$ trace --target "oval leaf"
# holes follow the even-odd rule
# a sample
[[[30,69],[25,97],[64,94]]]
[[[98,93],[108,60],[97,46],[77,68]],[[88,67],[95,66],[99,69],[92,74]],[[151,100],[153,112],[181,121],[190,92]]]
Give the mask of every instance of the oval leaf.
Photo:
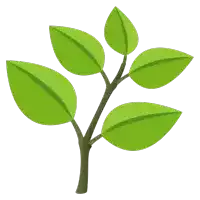
[[[7,68],[8,78],[11,90],[14,98],[18,106],[25,116],[26,115],[31,120],[40,124],[51,125],[55,125],[65,123],[71,121],[74,117],[76,109],[76,95],[72,85],[67,79],[57,72],[51,69],[38,65],[30,63],[17,61],[7,61]]]
[[[55,54],[62,65],[65,68],[72,73],[80,75],[89,75],[97,73],[102,71],[104,65],[105,55],[104,56],[104,51],[100,43],[92,36],[82,31],[76,29],[65,27],[54,26],[50,26],[50,35],[52,44]]]
[[[186,67],[189,64],[193,57],[185,53],[176,50],[164,48],[154,48],[145,51],[138,56],[133,63],[129,72],[129,74],[133,81],[134,81],[142,87],[152,89],[161,87],[167,84],[176,78]]]
[[[181,115],[181,112],[177,110],[157,104],[136,102],[134,103],[130,103],[124,104],[118,107],[111,111],[104,122],[101,135],[108,141],[114,145],[118,147],[123,149],[132,151],[139,150],[146,148],[154,144],[162,138],[173,126]]]
[[[110,14],[106,22],[106,23],[104,31],[105,38],[110,47],[114,50],[121,54],[126,55],[130,54],[136,47],[138,43],[138,36],[137,32],[135,28],[131,22],[126,16],[125,14],[120,11],[117,7],[115,7]]]

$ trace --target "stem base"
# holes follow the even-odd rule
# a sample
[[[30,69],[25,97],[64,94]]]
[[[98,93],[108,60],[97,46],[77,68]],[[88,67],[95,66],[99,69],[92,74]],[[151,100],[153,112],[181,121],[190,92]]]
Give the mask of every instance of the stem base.
[[[88,184],[88,168],[89,154],[91,146],[88,144],[87,140],[85,140],[83,139],[82,143],[80,145],[81,164],[80,171],[79,181],[76,191],[77,194],[82,194],[87,192]]]

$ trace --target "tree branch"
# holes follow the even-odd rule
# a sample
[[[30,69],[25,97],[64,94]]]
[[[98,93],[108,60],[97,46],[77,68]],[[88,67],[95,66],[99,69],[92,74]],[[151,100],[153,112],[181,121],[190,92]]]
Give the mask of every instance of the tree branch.
[[[106,89],[104,94],[101,100],[101,102],[100,102],[96,112],[93,117],[91,121],[87,131],[86,134],[86,136],[89,140],[93,135],[95,130],[101,116],[105,108],[107,103],[111,96],[114,90],[116,89],[117,85],[117,84],[113,82],[111,83],[110,83]]]
[[[76,122],[74,118],[71,122],[76,132],[78,139],[79,143],[83,138],[83,135],[77,123]]]
[[[89,144],[92,146],[95,142],[101,138],[103,136],[100,134],[98,135],[91,140],[90,140]]]
[[[86,140],[90,141],[91,138],[98,121],[105,106],[113,91],[114,91],[118,84],[117,83],[119,79],[120,79],[125,67],[126,63],[127,56],[125,54],[123,61],[119,70],[116,76],[113,81],[106,89],[102,99],[90,124],[88,128],[84,137],[86,138]]]
[[[103,77],[106,84],[106,86],[107,88],[110,84],[110,82],[105,72],[102,70],[101,73],[102,77]]]
[[[117,74],[113,81],[113,82],[117,82],[121,77],[124,71],[127,59],[127,55],[125,55],[123,61]]]
[[[127,74],[125,75],[118,80],[117,84],[118,84],[125,79],[129,77],[129,74]]]

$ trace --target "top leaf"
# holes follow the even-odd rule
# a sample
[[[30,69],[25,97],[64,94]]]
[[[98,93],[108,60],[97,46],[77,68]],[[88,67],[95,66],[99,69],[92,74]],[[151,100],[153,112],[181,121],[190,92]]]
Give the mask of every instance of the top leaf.
[[[62,66],[72,73],[80,75],[89,75],[97,73],[102,71],[104,64],[105,57],[103,48],[99,42],[92,36],[87,33],[84,32],[76,29],[65,27],[54,26],[50,26],[50,35],[53,48],[56,55]]]
[[[120,11],[117,7],[115,7],[110,14],[106,22],[105,28],[104,32],[105,38],[110,47],[116,51],[121,54],[126,55],[130,54],[136,47],[138,43],[138,36],[137,32],[135,28],[131,22],[126,16],[125,14]]]
[[[161,87],[167,84],[176,78],[186,67],[189,64],[193,57],[187,54],[173,49],[163,48],[154,48],[147,50],[140,54],[134,61],[130,69],[129,74],[132,79],[138,84],[143,87],[146,88],[152,89]]]

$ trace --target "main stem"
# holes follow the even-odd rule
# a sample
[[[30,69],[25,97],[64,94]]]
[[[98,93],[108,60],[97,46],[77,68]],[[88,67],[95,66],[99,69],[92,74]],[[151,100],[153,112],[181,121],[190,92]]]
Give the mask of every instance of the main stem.
[[[84,135],[81,131],[76,122],[74,120],[72,124],[77,133],[79,143],[80,153],[80,172],[79,181],[76,189],[76,193],[79,194],[86,194],[88,190],[88,164],[90,151],[91,145],[93,142],[92,138],[95,134],[95,130],[99,120],[110,98],[117,86],[121,81],[120,79],[122,78],[124,73],[126,61],[127,61],[127,56],[125,56],[122,62],[121,67],[119,72],[116,76],[113,81],[111,81],[107,78],[104,78],[106,83],[106,87],[105,92],[103,96],[96,112],[94,116],[91,121],[87,131]],[[104,76],[105,77],[105,74],[103,74]]]
[[[85,138],[83,138],[83,139],[79,145],[80,149],[81,162],[80,173],[78,185],[76,191],[76,193],[80,194],[85,193],[87,192],[88,182],[88,165],[89,157],[89,153],[91,146],[91,145],[87,144],[89,143],[85,141]]]
[[[94,134],[95,129],[104,110],[108,102],[108,101],[110,98],[115,89],[116,89],[117,85],[115,82],[111,82],[107,87],[103,96],[96,112],[93,118],[90,123],[90,124],[86,133],[86,137],[89,141]]]
[[[90,127],[83,138],[79,143],[81,158],[81,166],[80,171],[79,182],[77,188],[76,193],[80,194],[85,193],[87,192],[88,180],[88,168],[89,154],[91,146],[89,143],[92,134],[91,134],[93,132],[99,118],[108,100],[114,89],[114,87],[109,87],[109,89],[106,89],[106,90],[99,106],[97,110],[93,119]],[[91,133],[90,134],[87,134],[87,133]]]

